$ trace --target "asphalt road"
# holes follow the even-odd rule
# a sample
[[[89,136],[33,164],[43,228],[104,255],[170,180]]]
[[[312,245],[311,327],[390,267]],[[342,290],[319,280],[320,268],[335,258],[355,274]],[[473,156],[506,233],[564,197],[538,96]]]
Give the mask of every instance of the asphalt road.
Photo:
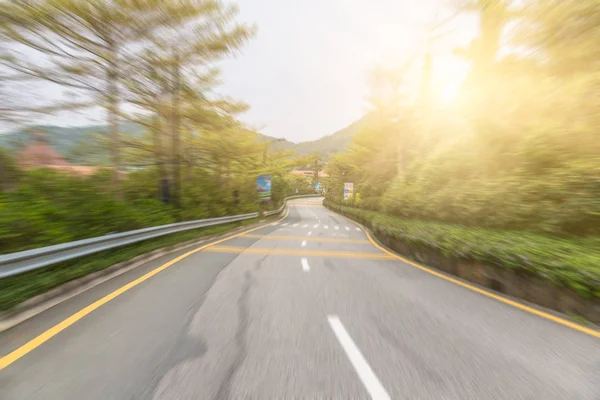
[[[390,257],[372,245],[356,224],[321,207],[319,199],[294,202],[285,220],[191,254],[98,307],[49,339],[47,331],[87,306],[186,252],[163,257],[85,292],[1,334],[0,355],[9,354],[38,336],[45,337],[0,372],[0,399],[325,399],[529,399],[533,400],[600,399],[600,340],[591,336],[508,305],[439,278]]]

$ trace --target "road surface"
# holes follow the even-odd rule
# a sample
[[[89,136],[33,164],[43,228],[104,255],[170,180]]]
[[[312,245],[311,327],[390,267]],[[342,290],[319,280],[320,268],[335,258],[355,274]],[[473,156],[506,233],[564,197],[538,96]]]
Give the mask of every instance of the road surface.
[[[292,202],[288,216],[280,222],[211,246],[164,266],[187,250],[158,259],[81,294],[1,334],[0,355],[21,351],[0,373],[0,399],[88,399],[510,399],[587,399],[600,400],[600,341],[594,337],[471,291],[394,259],[371,244],[359,226],[321,206],[319,198]],[[108,300],[104,297],[133,281],[138,283]],[[139,282],[134,281],[161,266],[164,270]]]

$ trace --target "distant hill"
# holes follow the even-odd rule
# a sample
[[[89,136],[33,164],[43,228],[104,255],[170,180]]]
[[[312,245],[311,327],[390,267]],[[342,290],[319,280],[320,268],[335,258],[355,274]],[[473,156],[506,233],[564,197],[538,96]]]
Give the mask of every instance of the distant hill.
[[[17,131],[0,134],[0,148],[6,148],[17,150],[21,148],[30,140],[28,132],[36,129],[45,131],[47,138],[52,146],[70,162],[79,165],[103,165],[109,163],[108,152],[99,146],[95,146],[91,143],[96,143],[94,136],[108,133],[108,126],[63,127],[47,125],[38,125]],[[298,155],[305,155],[317,152],[328,158],[330,154],[343,151],[350,142],[352,138],[366,123],[366,116],[348,126],[334,133],[313,141],[297,143],[286,140],[276,142],[274,146],[285,149],[295,150]],[[121,132],[127,135],[137,137],[144,133],[144,127],[131,122],[121,124]],[[265,140],[273,139],[263,134]]]
[[[33,130],[43,130],[46,134],[46,138],[55,150],[64,156],[70,162],[77,165],[105,165],[109,164],[109,155],[107,150],[97,145],[97,141],[93,140],[95,135],[104,135],[108,133],[108,126],[103,125],[93,126],[71,127],[63,127],[48,125],[36,125],[12,132],[0,134],[0,148],[5,148],[12,149],[17,151],[26,145],[30,140],[29,132]],[[128,122],[121,124],[121,132],[127,135],[135,137],[141,136],[144,132],[144,128],[138,124]]]
[[[285,149],[293,149],[300,155],[312,154],[313,152],[317,152],[326,157],[334,153],[345,151],[347,145],[351,142],[353,136],[363,128],[368,122],[369,116],[367,115],[340,130],[316,140],[304,142],[296,143],[286,140],[282,142],[277,142],[275,146]]]
[[[314,141],[307,142],[303,142],[296,144],[296,149],[299,154],[309,154],[315,152],[315,151],[327,156],[333,153],[344,151],[346,147],[351,141],[352,137],[367,124],[367,117],[365,116],[352,124],[332,134],[323,137]]]
[[[40,130],[44,131],[55,149],[61,153],[66,153],[74,146],[80,142],[89,139],[91,135],[108,133],[108,126],[102,125],[94,126],[72,127],[63,127],[48,125],[37,125],[35,126],[30,126],[22,130],[0,134],[0,147],[7,148],[19,148],[29,141],[29,136],[28,132],[34,130]],[[136,136],[140,136],[144,131],[143,127],[134,123],[129,122],[121,124],[121,131],[127,135]]]

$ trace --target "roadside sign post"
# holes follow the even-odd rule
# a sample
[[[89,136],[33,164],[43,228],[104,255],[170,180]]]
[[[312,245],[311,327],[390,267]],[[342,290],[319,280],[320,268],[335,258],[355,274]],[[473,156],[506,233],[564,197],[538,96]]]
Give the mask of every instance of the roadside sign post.
[[[257,179],[257,189],[259,201],[262,203],[269,202],[271,201],[271,189],[272,191],[271,175],[260,175]]]
[[[348,200],[349,198],[353,197],[354,193],[354,188],[353,183],[344,183],[344,200]]]
[[[261,216],[266,217],[266,203],[271,202],[272,184],[271,175],[259,175],[257,178],[257,190],[260,207],[259,206],[260,212]]]

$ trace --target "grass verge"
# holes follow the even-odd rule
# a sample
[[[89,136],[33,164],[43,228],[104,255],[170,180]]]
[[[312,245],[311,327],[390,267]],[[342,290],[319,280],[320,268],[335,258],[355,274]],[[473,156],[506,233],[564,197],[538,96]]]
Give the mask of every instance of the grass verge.
[[[19,304],[33,297],[65,283],[111,266],[157,249],[167,247],[195,239],[215,235],[229,231],[235,228],[256,223],[259,219],[252,219],[228,224],[196,229],[172,234],[121,247],[108,250],[29,272],[8,278],[0,279],[0,311],[9,311]]]
[[[370,227],[375,234],[381,234],[401,241],[413,247],[438,251],[447,257],[463,260],[471,260],[534,275],[575,291],[585,298],[600,298],[600,237],[585,237],[555,238],[522,231],[506,231],[469,227],[465,226],[405,219],[367,210],[342,206],[325,200],[325,205],[333,210],[349,216]]]

